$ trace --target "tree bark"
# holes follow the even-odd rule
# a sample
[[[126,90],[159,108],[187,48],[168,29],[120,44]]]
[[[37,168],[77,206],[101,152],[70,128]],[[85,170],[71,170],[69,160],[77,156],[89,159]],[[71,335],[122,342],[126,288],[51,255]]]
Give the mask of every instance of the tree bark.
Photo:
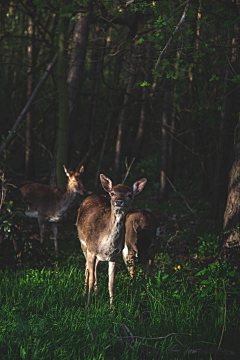
[[[231,160],[229,156],[231,152],[234,136],[234,130],[238,121],[239,103],[239,91],[238,84],[232,80],[239,71],[238,47],[232,49],[232,51],[226,53],[228,63],[228,67],[225,74],[223,101],[221,111],[221,119],[218,144],[217,157],[216,163],[214,184],[213,199],[213,218],[218,221],[219,213],[219,205],[221,201],[226,201],[227,197],[227,192],[228,176],[231,164]],[[239,24],[234,24],[234,36],[229,43],[239,45]],[[240,2],[239,0],[237,2],[239,7]]]
[[[90,27],[89,15],[85,16],[79,13],[76,23],[75,27],[74,34],[71,46],[71,51],[69,71],[67,80],[68,86],[69,112],[69,124],[70,128],[69,135],[69,158],[71,158],[72,152],[72,146],[75,128],[77,122],[79,121],[80,117],[79,111],[80,107],[80,97],[84,76],[85,59],[86,57],[87,45],[89,34],[89,25]],[[84,138],[84,133],[81,137]]]
[[[234,149],[234,160],[230,171],[229,178],[228,195],[226,207],[224,215],[223,224],[223,244],[220,252],[218,258],[219,259],[222,257],[229,261],[236,262],[239,264],[240,260],[239,252],[234,252],[231,250],[238,249],[239,251],[240,243],[240,115],[239,117],[237,126],[235,130]]]
[[[25,155],[25,179],[34,181],[35,177],[34,151],[33,129],[34,109],[35,108],[31,107],[28,112],[26,116],[26,132]],[[28,61],[29,67],[27,83],[27,89],[28,99],[29,99],[35,86],[35,81],[34,77],[36,66],[36,58],[35,53],[36,55],[35,38],[35,30],[34,19],[29,15],[28,22],[29,20],[28,27],[29,44],[27,49],[28,55]]]
[[[163,103],[162,124],[162,131],[161,152],[161,160],[160,181],[160,187],[159,198],[160,200],[166,197],[167,193],[167,174],[168,152],[168,136],[167,132],[170,121],[169,122],[170,114],[170,109],[171,87],[171,80],[168,78],[165,79],[164,88],[164,99]]]
[[[80,157],[85,155],[90,148],[94,142],[94,128],[96,111],[97,105],[100,76],[101,51],[100,40],[99,41],[100,30],[98,24],[95,27],[93,48],[91,55],[91,60],[89,82],[89,90],[90,94],[88,97],[86,107],[85,118],[83,122],[82,131],[82,140],[79,149],[80,153]]]
[[[69,118],[68,120],[69,113],[68,100],[67,77],[67,47],[68,29],[68,25],[69,21],[67,17],[60,17],[59,22],[59,38],[58,43],[59,47],[58,54],[57,71],[58,87],[59,109],[58,141],[57,166],[57,182],[59,189],[64,190],[66,185],[66,177],[63,169],[63,165],[68,165],[68,147],[69,125]],[[64,1],[61,1],[61,7],[63,10]]]
[[[148,86],[144,86],[142,89],[142,101],[140,113],[140,118],[136,137],[134,143],[132,153],[132,158],[137,158],[138,156],[143,137],[145,125],[147,120],[147,113],[148,103],[149,105],[148,97],[150,92]],[[148,83],[152,83],[153,80],[151,74],[151,70],[153,66],[153,61],[152,63],[153,55],[153,48],[151,43],[150,42],[147,46],[147,52],[146,61],[147,63],[145,67],[145,73],[144,80]]]
[[[134,72],[133,55],[130,60],[129,71],[129,75],[126,90],[126,92],[124,96],[123,105],[124,106],[120,112],[119,118],[118,131],[116,143],[115,154],[115,159],[114,180],[114,184],[117,184],[121,182],[121,167],[123,148],[123,141],[125,133],[125,126],[127,119],[127,113],[128,109],[126,105],[130,101],[131,97],[132,88],[135,80]]]

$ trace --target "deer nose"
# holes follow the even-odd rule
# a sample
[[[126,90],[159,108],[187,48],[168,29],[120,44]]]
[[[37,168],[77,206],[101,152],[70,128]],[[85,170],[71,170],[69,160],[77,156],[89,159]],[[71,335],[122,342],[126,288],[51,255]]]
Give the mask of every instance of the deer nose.
[[[123,207],[124,205],[124,201],[119,199],[115,201],[115,206],[118,206]]]

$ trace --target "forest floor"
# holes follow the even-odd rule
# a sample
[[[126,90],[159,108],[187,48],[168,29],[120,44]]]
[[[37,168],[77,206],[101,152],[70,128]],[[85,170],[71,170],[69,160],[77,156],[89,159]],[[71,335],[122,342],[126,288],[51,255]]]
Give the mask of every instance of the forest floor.
[[[116,280],[116,308],[109,312],[109,302],[106,277],[108,264],[102,263],[99,267],[99,290],[98,297],[94,296],[90,312],[85,312],[86,299],[82,295],[84,280],[85,261],[78,238],[75,224],[80,197],[75,203],[59,226],[59,255],[53,255],[53,236],[50,224],[46,228],[44,246],[40,246],[38,220],[25,217],[22,209],[15,207],[15,199],[6,201],[5,215],[1,215],[4,225],[4,233],[10,236],[1,244],[0,265],[2,284],[1,290],[4,322],[1,327],[2,351],[4,359],[23,358],[47,358],[126,359],[153,358],[176,359],[208,359],[219,358],[239,359],[240,347],[238,339],[240,335],[239,290],[240,279],[238,269],[232,268],[225,263],[214,263],[214,259],[221,246],[221,232],[215,228],[210,216],[210,204],[190,199],[186,200],[174,193],[170,199],[159,204],[154,197],[143,197],[132,206],[151,210],[162,223],[167,223],[167,236],[162,241],[159,251],[155,259],[152,275],[148,280],[142,277],[140,269],[133,283],[130,278],[123,260],[119,259]],[[76,336],[82,338],[77,347],[74,341]],[[56,337],[61,343],[61,352],[55,342]],[[48,340],[51,351],[42,344]],[[74,315],[77,314],[79,322],[75,324]],[[35,332],[39,337],[39,344],[36,343]],[[58,330],[53,326],[56,322]],[[14,252],[13,241],[16,247]],[[34,292],[38,295],[36,300]]]

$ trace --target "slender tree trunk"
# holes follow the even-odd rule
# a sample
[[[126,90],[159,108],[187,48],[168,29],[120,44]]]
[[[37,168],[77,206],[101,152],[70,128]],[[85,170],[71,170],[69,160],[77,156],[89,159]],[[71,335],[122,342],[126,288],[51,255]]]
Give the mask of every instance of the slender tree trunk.
[[[69,109],[69,124],[70,128],[69,135],[69,157],[71,157],[74,134],[76,124],[80,119],[79,108],[80,110],[80,97],[84,76],[85,59],[86,57],[87,45],[89,34],[90,21],[89,20],[89,15],[85,16],[79,14],[75,25],[74,34],[71,46],[71,53],[69,70],[68,77],[68,87]],[[82,133],[82,138],[86,137]]]
[[[118,131],[116,143],[115,154],[115,159],[114,180],[114,184],[121,182],[121,167],[123,148],[123,141],[125,133],[125,126],[127,119],[127,115],[128,107],[126,106],[129,101],[130,101],[131,97],[132,88],[135,80],[134,71],[134,65],[133,58],[131,58],[130,61],[129,71],[128,84],[127,82],[126,92],[124,96],[123,105],[124,106],[120,112],[119,118]]]
[[[142,89],[142,101],[140,113],[140,118],[137,133],[133,147],[132,154],[132,158],[137,158],[138,156],[143,137],[144,131],[145,126],[147,118],[147,111],[149,102],[148,101],[149,91],[149,87],[145,85]],[[146,59],[147,63],[145,69],[145,73],[144,80],[149,83],[150,82],[151,84],[153,80],[151,74],[151,70],[153,66],[152,57],[153,59],[153,48],[151,43],[150,42],[147,46],[147,54]]]
[[[33,125],[34,113],[34,109],[35,108],[31,107],[28,112],[26,116],[26,133],[25,156],[25,179],[34,180],[35,176],[34,155]],[[34,82],[36,63],[36,59],[35,55],[36,51],[35,42],[35,30],[34,19],[29,16],[28,21],[28,29],[29,43],[27,51],[28,51],[28,61],[29,67],[27,85],[27,89],[28,99],[29,99],[35,86],[35,80]]]
[[[101,51],[99,36],[100,34],[100,30],[98,25],[95,26],[93,49],[91,55],[91,60],[89,82],[89,90],[90,94],[87,101],[86,107],[85,118],[83,123],[82,132],[82,140],[79,149],[80,153],[80,157],[85,155],[90,148],[94,141],[94,129],[95,119],[97,104],[100,76]]]
[[[165,79],[164,88],[164,99],[163,103],[162,122],[162,135],[161,156],[161,160],[160,181],[160,189],[159,198],[160,200],[166,197],[167,193],[167,174],[168,152],[168,133],[167,135],[168,128],[170,121],[169,122],[170,114],[170,110],[171,88],[171,80],[167,78]]]
[[[68,120],[69,112],[68,100],[67,77],[67,47],[68,29],[68,25],[69,21],[67,17],[60,17],[59,22],[59,38],[58,42],[59,48],[58,53],[57,72],[58,86],[59,108],[58,142],[57,165],[57,181],[58,187],[62,190],[64,190],[66,183],[66,177],[63,169],[63,165],[68,165],[68,147],[69,125],[69,118]],[[63,9],[65,3],[63,0],[61,3],[61,8]]]

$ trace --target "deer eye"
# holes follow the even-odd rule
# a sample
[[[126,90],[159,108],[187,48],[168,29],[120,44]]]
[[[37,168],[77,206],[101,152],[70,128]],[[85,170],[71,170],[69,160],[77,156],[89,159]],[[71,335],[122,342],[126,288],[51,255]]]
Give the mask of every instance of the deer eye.
[[[132,198],[132,195],[130,194],[127,195],[128,198]]]
[[[112,191],[111,196],[114,196],[116,194],[113,192]]]

